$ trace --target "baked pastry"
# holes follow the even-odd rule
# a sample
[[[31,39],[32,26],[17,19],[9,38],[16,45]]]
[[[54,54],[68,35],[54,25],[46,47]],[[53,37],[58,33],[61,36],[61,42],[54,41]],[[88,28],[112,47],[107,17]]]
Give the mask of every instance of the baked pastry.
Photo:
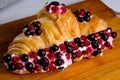
[[[112,32],[112,28],[107,28],[107,23],[95,15],[91,15],[91,13],[87,11],[81,10],[77,11],[73,14],[69,9],[67,9],[65,5],[57,2],[50,2],[52,3],[47,3],[43,8],[38,14],[38,18],[30,23],[24,26],[23,32],[14,38],[14,39],[9,45],[7,53],[3,56],[3,60],[8,69],[14,72],[19,74],[32,73],[36,73],[50,71],[57,69],[61,70],[68,67],[70,65],[75,61],[80,61],[83,57],[87,57],[91,58],[100,54],[102,55],[102,51],[107,48],[112,49],[113,47],[112,43],[113,39],[117,36],[116,32]]]

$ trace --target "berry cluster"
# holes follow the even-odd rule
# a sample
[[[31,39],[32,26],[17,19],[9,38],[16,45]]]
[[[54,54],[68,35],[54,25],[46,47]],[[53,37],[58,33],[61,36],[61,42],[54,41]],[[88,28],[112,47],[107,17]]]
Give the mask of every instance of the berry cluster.
[[[85,9],[79,9],[81,10],[76,10],[74,13],[75,16],[79,22],[81,22],[86,21],[86,22],[90,21],[91,13],[88,11],[83,10]]]
[[[46,7],[46,10],[50,13],[57,13],[64,14],[66,12],[66,8],[65,4],[60,4],[59,2],[55,1],[54,1],[50,3],[47,3],[45,9]]]
[[[34,35],[39,36],[42,32],[40,28],[41,24],[39,21],[35,21],[37,22],[32,22],[32,23],[28,25],[28,24],[24,26],[24,27],[23,31],[26,36]]]
[[[107,29],[96,33],[90,34],[87,36],[81,36],[76,38],[72,40],[66,41],[58,45],[55,45],[55,44],[50,47],[48,47],[44,49],[39,49],[37,53],[33,52],[29,52],[28,54],[15,55],[17,54],[5,54],[3,58],[4,61],[8,68],[9,69],[13,71],[17,71],[21,72],[20,74],[26,70],[32,73],[32,72],[36,72],[53,71],[54,69],[58,69],[60,70],[65,68],[72,64],[72,62],[74,62],[76,58],[81,58],[87,55],[87,57],[97,56],[98,54],[102,53],[103,50],[108,47],[110,49],[112,49],[113,48],[112,43],[113,39],[116,38],[117,34],[116,32],[112,32],[112,30],[111,28],[107,28]]]

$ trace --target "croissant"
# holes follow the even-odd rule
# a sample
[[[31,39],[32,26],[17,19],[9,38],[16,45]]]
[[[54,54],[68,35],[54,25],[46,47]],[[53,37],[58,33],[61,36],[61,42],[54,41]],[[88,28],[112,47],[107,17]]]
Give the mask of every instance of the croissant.
[[[98,54],[102,55],[102,51],[107,48],[112,49],[113,47],[112,42],[115,37],[116,39],[117,33],[113,32],[111,28],[107,28],[108,26],[106,22],[95,15],[91,15],[91,13],[82,9],[81,10],[77,10],[73,13],[72,14],[71,10],[66,8],[65,4],[61,4],[58,2],[53,1],[55,2],[47,3],[46,4],[40,11],[37,16],[37,19],[24,26],[23,32],[16,36],[13,41],[9,44],[7,53],[3,56],[3,60],[8,69],[14,72],[19,74],[32,73],[37,73],[41,72],[52,71],[56,69],[61,70],[68,67],[70,65],[74,62],[76,61],[80,61],[83,57],[87,57],[91,58],[98,55]]]

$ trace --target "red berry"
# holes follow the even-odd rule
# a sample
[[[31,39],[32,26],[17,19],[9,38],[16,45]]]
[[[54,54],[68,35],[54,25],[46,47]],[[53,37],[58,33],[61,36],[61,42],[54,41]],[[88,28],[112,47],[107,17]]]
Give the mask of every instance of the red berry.
[[[86,39],[84,42],[85,47],[86,46],[89,46],[90,45],[90,41]]]
[[[35,64],[38,63],[38,59],[36,57],[33,61]]]
[[[69,45],[73,47],[75,45],[74,41],[70,41],[69,44]]]
[[[18,70],[22,69],[23,68],[23,64],[21,63],[17,63],[16,65]]]
[[[101,43],[101,48],[99,49],[103,50],[105,46],[102,44]]]
[[[53,13],[57,13],[59,9],[57,6],[53,6],[52,8],[51,6],[51,9]]]
[[[64,44],[60,44],[59,47],[61,50],[62,51],[66,50],[66,48]]]
[[[37,56],[38,55],[34,52],[30,52],[29,55],[30,58],[36,58]]]
[[[55,64],[54,66],[54,61],[51,61],[49,65],[49,70],[52,71],[56,69]]]
[[[41,66],[40,66],[36,64],[35,67],[36,72],[37,71],[41,71]]]
[[[74,45],[73,48],[74,50],[78,50],[76,49],[80,48],[76,45]]]
[[[20,59],[19,56],[14,56],[12,59],[13,63],[19,63]]]
[[[66,12],[66,7],[64,6],[62,7],[61,8],[62,12],[60,13],[63,14]]]
[[[102,44],[102,39],[100,39],[102,38],[98,39],[99,44]]]
[[[87,37],[82,35],[80,38],[80,39],[84,41],[85,39],[86,41]]]
[[[33,25],[29,25],[28,30],[29,31],[35,30],[35,27]]]
[[[107,47],[110,49],[112,49],[114,47],[111,45]]]
[[[76,54],[79,59],[82,55],[82,52],[79,50],[75,52],[77,53]]]
[[[55,53],[51,52],[52,53],[48,53],[47,56],[50,60],[54,60],[55,56]]]
[[[81,9],[79,13],[80,16],[85,16],[85,10]]]
[[[88,54],[92,54],[93,51],[89,46],[86,50],[87,55]]]
[[[68,61],[71,57],[71,55],[70,54],[66,54],[66,57]]]

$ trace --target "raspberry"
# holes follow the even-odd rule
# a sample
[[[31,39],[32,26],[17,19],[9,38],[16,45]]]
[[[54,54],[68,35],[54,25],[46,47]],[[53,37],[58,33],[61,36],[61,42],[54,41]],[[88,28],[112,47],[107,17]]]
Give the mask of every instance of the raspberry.
[[[84,44],[85,46],[89,46],[90,45],[90,41],[86,40],[85,39]]]
[[[71,55],[70,54],[66,54],[66,57],[68,61],[71,57]]]
[[[79,50],[75,52],[77,53],[76,54],[79,59],[82,55],[82,52]]]

